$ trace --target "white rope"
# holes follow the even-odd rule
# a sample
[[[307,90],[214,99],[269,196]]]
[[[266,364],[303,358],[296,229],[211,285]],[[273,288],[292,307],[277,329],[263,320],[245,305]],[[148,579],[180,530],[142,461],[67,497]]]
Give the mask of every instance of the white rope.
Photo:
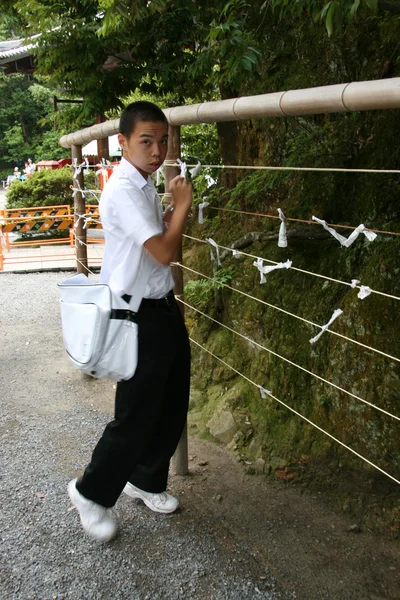
[[[228,330],[254,345],[267,352],[310,375],[330,386],[373,408],[374,408],[387,415],[399,421],[400,421],[400,417],[397,416],[379,407],[333,383],[314,373],[281,355],[269,349],[248,337],[238,332],[226,325],[225,325],[196,308],[188,304],[180,298],[178,298],[180,302],[189,308],[195,311]]]
[[[195,344],[240,376],[256,387],[267,396],[268,396],[302,419],[321,432],[326,435],[337,443],[351,452],[359,458],[391,479],[400,485],[400,481],[394,478],[394,477],[366,458],[322,428],[273,395],[270,391],[257,384],[237,370],[203,346],[191,338],[189,338],[191,342]]]
[[[76,257],[75,257],[77,262],[80,263],[87,272],[94,276],[96,276],[96,274],[89,269],[88,266],[87,266],[81,261]]]
[[[78,187],[75,187],[71,186],[71,190],[75,193],[73,193],[73,197],[75,197],[76,193],[78,192],[82,193],[82,196],[85,197],[85,195],[89,195],[93,196],[97,199],[97,195],[102,193],[102,190],[92,189],[88,189],[86,188],[82,189],[78,182]]]
[[[295,171],[328,172],[344,172],[353,173],[400,174],[400,170],[376,169],[357,169],[335,168],[300,167],[292,166],[262,166],[240,165],[224,165],[202,164],[203,168],[227,169],[260,170],[283,171]],[[168,167],[180,167],[173,159],[172,161],[165,161],[164,165]],[[197,166],[187,164],[187,167]]]
[[[179,266],[196,274],[212,281],[235,292],[243,295],[249,298],[265,305],[273,309],[288,315],[312,326],[321,328],[325,327],[320,325],[291,312],[246,293],[236,288],[230,286],[204,274],[194,270],[178,262],[170,263]],[[372,351],[397,362],[400,362],[400,359],[394,356],[385,353],[371,346],[366,345],[354,339],[332,330],[328,329],[324,329],[329,333],[366,349]]]
[[[359,285],[353,286],[351,283],[340,280],[316,273],[312,272],[292,266],[291,270],[297,271],[309,275],[317,277],[340,284],[361,289]],[[259,259],[261,258],[265,261],[275,265],[279,264],[278,262],[240,251],[240,254],[252,258]],[[397,300],[400,300],[400,297],[382,292],[369,288],[371,289],[371,293],[378,294],[382,296]],[[207,243],[206,241],[183,233],[183,237],[205,244]],[[233,252],[234,249],[223,246],[219,244],[218,246],[223,249]]]

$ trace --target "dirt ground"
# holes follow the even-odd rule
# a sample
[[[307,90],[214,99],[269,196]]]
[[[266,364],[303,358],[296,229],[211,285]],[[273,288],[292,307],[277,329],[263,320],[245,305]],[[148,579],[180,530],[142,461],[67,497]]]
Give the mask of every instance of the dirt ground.
[[[180,497],[181,509],[173,519],[182,534],[195,525],[197,535],[206,537],[210,531],[221,541],[221,551],[242,568],[250,569],[262,584],[266,572],[272,573],[279,585],[300,600],[400,600],[400,544],[352,527],[356,525],[349,515],[338,515],[331,510],[323,495],[300,489],[284,482],[273,482],[245,473],[244,467],[220,447],[195,437],[189,437],[190,474],[185,477],[171,475],[169,489]],[[58,319],[57,294],[52,280],[43,277],[38,284],[42,294],[48,293],[50,300],[41,303],[42,316],[35,319],[26,306],[33,301],[17,293],[1,322],[3,344],[0,354],[0,382],[3,393],[2,408],[8,407],[0,437],[21,436],[21,423],[40,417],[42,421],[56,421],[58,413],[68,419],[73,412],[82,412],[81,446],[69,441],[67,420],[57,439],[53,436],[57,472],[67,479],[75,475],[71,468],[87,460],[82,451],[89,452],[98,436],[97,429],[90,423],[90,413],[95,421],[106,420],[111,416],[114,390],[112,382],[82,379],[66,358],[62,345]],[[14,276],[0,276],[0,287],[8,286],[7,298],[14,293]]]

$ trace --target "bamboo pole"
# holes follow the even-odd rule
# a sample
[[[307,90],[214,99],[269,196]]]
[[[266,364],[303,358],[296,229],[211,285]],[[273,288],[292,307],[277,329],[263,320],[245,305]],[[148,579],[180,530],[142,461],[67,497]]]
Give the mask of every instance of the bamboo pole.
[[[186,423],[183,432],[177,448],[172,460],[172,469],[175,475],[188,475],[188,451],[187,428]],[[180,157],[180,127],[169,125],[168,132],[169,136],[168,141],[168,150],[166,160],[175,161]],[[173,266],[172,271],[175,283],[174,294],[181,296],[183,293],[183,275],[181,267]],[[179,174],[179,169],[175,167],[166,166],[165,171],[165,185],[166,199],[168,204],[169,183],[175,176]],[[174,262],[182,262],[182,242],[174,258]],[[184,317],[184,305],[178,304],[183,315]]]
[[[344,112],[400,108],[400,77],[379,80],[347,83],[296,90],[292,90],[183,106],[163,109],[171,126],[178,126],[189,124],[222,122],[267,117],[279,117]],[[83,145],[95,139],[101,139],[117,133],[119,129],[119,119],[115,119],[72,133],[63,136],[60,140],[61,147],[69,148],[74,144]]]
[[[81,273],[88,274],[87,251],[86,241],[87,243],[86,231],[83,219],[80,219],[77,225],[75,234],[76,254],[77,261],[76,263],[77,273]],[[75,224],[77,221],[77,215],[85,214],[86,210],[84,196],[79,192],[75,192],[74,199]],[[82,146],[73,144],[71,147],[71,154],[73,164],[76,157],[78,166],[82,163]],[[77,183],[83,190],[84,182],[84,178],[82,170],[74,180],[74,187],[77,187]],[[83,241],[82,245],[79,241]]]

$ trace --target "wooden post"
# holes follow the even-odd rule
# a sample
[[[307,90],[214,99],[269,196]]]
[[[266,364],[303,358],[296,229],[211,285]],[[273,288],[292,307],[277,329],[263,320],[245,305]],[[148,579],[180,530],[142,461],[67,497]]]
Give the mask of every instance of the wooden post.
[[[86,276],[88,273],[86,237],[86,230],[84,227],[84,220],[80,219],[75,231],[75,237],[76,257],[77,261],[76,265],[77,269],[77,273],[84,273]],[[86,212],[85,201],[83,196],[80,192],[76,192],[74,198],[74,203],[75,223],[78,219],[77,215],[85,214]],[[72,163],[76,157],[78,166],[82,163],[82,146],[78,145],[72,145],[71,147]],[[82,190],[85,182],[82,170],[74,180],[74,187],[78,187],[78,183]],[[79,241],[83,241],[82,245]]]
[[[179,475],[188,475],[188,451],[187,428],[186,424],[179,443],[172,460],[172,466],[174,474]],[[180,157],[180,127],[169,125],[168,134],[169,134],[168,145],[168,150],[166,160],[173,161]],[[183,275],[181,267],[173,266],[172,270],[175,283],[174,293],[177,295],[183,295]],[[165,193],[169,194],[169,182],[181,171],[178,167],[165,167]],[[174,262],[182,262],[182,244],[181,244],[174,258]],[[184,305],[178,304],[183,315],[184,317]],[[166,204],[168,204],[168,194],[166,197]]]

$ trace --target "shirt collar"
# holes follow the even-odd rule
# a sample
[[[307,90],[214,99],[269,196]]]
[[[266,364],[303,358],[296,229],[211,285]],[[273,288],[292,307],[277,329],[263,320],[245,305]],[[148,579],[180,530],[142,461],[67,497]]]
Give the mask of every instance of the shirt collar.
[[[133,184],[140,189],[141,189],[151,182],[150,176],[146,179],[142,176],[140,172],[128,161],[122,157],[120,164],[120,170],[124,172],[128,177]]]

